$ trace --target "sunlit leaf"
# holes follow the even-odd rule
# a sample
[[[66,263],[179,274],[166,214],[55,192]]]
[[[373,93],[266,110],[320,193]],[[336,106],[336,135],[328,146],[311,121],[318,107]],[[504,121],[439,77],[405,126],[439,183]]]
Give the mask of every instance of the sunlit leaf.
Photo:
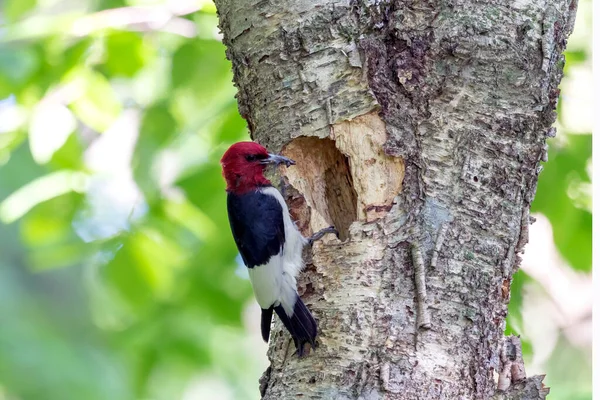
[[[86,38],[77,38],[76,40],[72,39],[68,41],[62,41],[61,45],[65,48],[61,52],[60,72],[61,76],[67,73],[83,64],[85,65],[88,60],[88,58],[93,52],[92,50],[95,43],[95,38],[84,37]]]
[[[181,178],[177,183],[185,192],[188,199],[201,210],[208,215],[220,226],[227,226],[226,203],[225,184],[221,174],[221,165],[213,158],[217,157],[211,157],[211,160],[202,166],[196,171],[188,174]],[[206,193],[211,193],[211,196],[207,196]]]
[[[14,97],[0,101],[0,135],[0,149],[8,147],[8,143],[13,139],[6,139],[11,136],[5,133],[14,133],[23,126],[27,118],[27,112],[24,108],[14,103]]]
[[[137,309],[148,307],[153,298],[154,294],[150,283],[146,278],[144,269],[137,266],[133,248],[131,244],[129,236],[124,242],[123,245],[103,269],[103,276],[110,285],[114,287],[123,300],[129,304],[130,308]]]
[[[72,192],[39,204],[22,219],[20,226],[22,240],[29,250],[28,259],[30,269],[38,271],[75,265],[80,262],[86,257],[88,252],[84,243],[75,233],[71,225],[73,216],[82,203],[84,197],[78,193]]]
[[[236,103],[232,102],[227,111],[223,116],[224,118],[216,140],[218,141],[231,142],[241,141],[240,140],[248,138],[247,133],[247,123],[239,114]]]
[[[225,57],[225,49],[222,43],[212,40],[197,40],[188,42],[179,48],[173,56],[173,63],[171,77],[174,88],[193,85],[197,90],[205,90],[209,91],[221,86],[223,82],[229,79],[230,75],[229,65]]]
[[[505,333],[507,335],[516,335],[518,336],[522,334],[522,312],[523,288],[526,282],[530,282],[531,279],[523,270],[519,269],[513,276],[513,277],[510,289],[510,301],[508,305],[508,317],[507,317]]]
[[[69,78],[69,82],[78,94],[71,106],[76,115],[86,124],[99,132],[103,132],[111,126],[121,112],[122,106],[117,97],[115,92],[110,83],[102,74],[89,69],[83,68],[73,72]]]
[[[75,242],[71,243],[62,243],[50,246],[41,247],[31,251],[28,257],[29,265],[30,263],[32,269],[39,272],[44,270],[58,268],[73,266],[77,265],[83,261],[87,254],[84,247],[81,242]]]
[[[63,216],[50,213],[44,210],[44,212],[25,218],[21,226],[22,236],[25,242],[32,246],[38,246],[51,245],[59,243],[70,233],[71,228],[68,220],[65,220]]]
[[[586,168],[591,155],[591,135],[568,135],[568,142],[564,147],[551,146],[548,159],[540,176],[536,196],[532,205],[531,212],[542,212],[552,223],[555,243],[562,256],[576,269],[589,271],[591,267],[591,257],[592,215],[585,209],[576,207],[577,203],[569,197],[569,189],[574,177],[580,182],[590,183]]]
[[[4,0],[3,9],[3,13],[6,18],[11,22],[16,20],[20,18],[35,7],[37,3],[37,0]]]
[[[41,164],[45,164],[50,160],[55,152],[64,145],[68,137],[76,129],[76,121],[71,111],[66,107],[60,104],[54,103],[47,103],[41,105],[34,110],[30,124],[29,135],[29,141],[32,155],[35,161]]]
[[[565,52],[565,66],[569,66],[570,67],[583,62],[587,59],[587,55],[585,51],[581,50],[576,50],[578,51],[569,51]]]
[[[182,199],[178,200],[166,200],[164,204],[165,216],[171,220],[178,223],[186,228],[196,236],[200,240],[206,241],[211,237],[209,236],[218,234],[218,229],[210,218],[205,214],[195,207],[186,199]]]
[[[146,110],[143,116],[138,140],[136,144],[133,163],[134,167],[134,176],[138,185],[144,193],[147,201],[151,204],[154,203],[158,196],[159,188],[155,166],[156,157],[165,145],[174,135],[178,126],[177,122],[165,104],[158,104]]]
[[[40,203],[72,191],[81,192],[85,190],[87,184],[88,176],[82,172],[72,171],[59,171],[39,178],[27,184],[13,193],[0,204],[0,220],[5,223],[10,223],[20,218],[32,208],[36,205]]]
[[[147,61],[149,55],[150,49],[145,43],[142,37],[138,34],[132,32],[120,31],[116,31],[108,34],[105,40],[105,53],[104,68],[108,75],[117,76],[133,77],[137,72],[141,70]]]
[[[11,154],[14,149],[18,148],[21,143],[27,138],[26,132],[18,131],[12,131],[14,132],[0,133],[0,166],[4,165],[10,160]]]
[[[158,104],[147,109],[142,120],[141,129],[141,137],[148,143],[157,148],[162,146],[172,137],[176,130],[177,126],[177,122],[169,110],[167,104]]]
[[[65,169],[78,170],[84,168],[83,155],[83,146],[78,136],[75,133],[68,136],[63,146],[54,152],[50,164],[59,169]]]
[[[127,5],[127,1],[123,0],[99,0],[97,3],[97,9],[101,10],[124,7]]]
[[[149,229],[144,229],[135,232],[126,237],[122,247],[104,269],[104,273],[108,281],[116,287],[124,298],[137,308],[147,307],[153,300],[168,297],[173,287],[175,270],[182,265],[185,260],[185,256],[178,245],[157,231]]]
[[[20,88],[31,78],[38,68],[40,64],[37,53],[31,47],[17,48],[5,46],[0,47],[0,98],[5,98]]]
[[[181,248],[169,238],[162,235],[159,231],[149,229],[145,229],[132,237],[131,243],[138,265],[144,269],[147,280],[159,296],[167,296],[172,288],[174,270],[182,265],[185,260],[185,255],[181,252]]]
[[[9,158],[4,163],[0,163],[0,201],[4,200],[14,192],[29,182],[34,180],[48,171],[35,162],[32,157],[28,145],[23,141],[27,136],[23,133],[22,138],[17,140],[22,142],[19,144],[15,144],[14,148],[10,149],[11,153]],[[19,171],[19,174],[9,173],[9,171]]]

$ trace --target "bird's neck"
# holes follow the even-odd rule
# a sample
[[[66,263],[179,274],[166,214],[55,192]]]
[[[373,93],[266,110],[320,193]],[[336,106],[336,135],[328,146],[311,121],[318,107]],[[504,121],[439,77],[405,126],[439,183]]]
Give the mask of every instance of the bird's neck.
[[[266,186],[271,186],[271,182],[262,174],[250,175],[238,174],[234,173],[229,176],[226,176],[227,186],[227,191],[240,195]]]

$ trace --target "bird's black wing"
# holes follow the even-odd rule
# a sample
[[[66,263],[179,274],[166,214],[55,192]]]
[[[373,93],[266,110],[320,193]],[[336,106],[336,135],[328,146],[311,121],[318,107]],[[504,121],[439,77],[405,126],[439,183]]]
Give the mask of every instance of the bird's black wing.
[[[240,195],[229,192],[227,198],[227,205],[229,220],[234,239],[244,262],[248,268],[266,264],[271,257],[278,254],[282,249],[285,242],[283,211],[279,201],[274,197],[257,190]]]

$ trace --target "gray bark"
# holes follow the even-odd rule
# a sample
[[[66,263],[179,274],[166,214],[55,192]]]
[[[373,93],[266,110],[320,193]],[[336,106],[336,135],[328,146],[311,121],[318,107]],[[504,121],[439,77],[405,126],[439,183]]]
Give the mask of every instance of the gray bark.
[[[299,280],[299,290],[319,324],[318,349],[302,359],[293,356],[293,343],[277,321],[268,354],[272,364],[260,381],[264,399],[436,399],[545,398],[547,391],[540,377],[525,378],[517,339],[503,337],[512,276],[528,237],[529,209],[535,192],[541,161],[546,161],[546,138],[552,135],[566,39],[573,26],[577,0],[464,1],[307,0],[287,1],[216,0],[228,58],[232,61],[240,111],[247,120],[253,139],[296,160],[298,165],[285,170],[289,208],[305,235],[334,223],[341,233],[340,240],[330,237],[315,246],[307,257],[307,267]]]

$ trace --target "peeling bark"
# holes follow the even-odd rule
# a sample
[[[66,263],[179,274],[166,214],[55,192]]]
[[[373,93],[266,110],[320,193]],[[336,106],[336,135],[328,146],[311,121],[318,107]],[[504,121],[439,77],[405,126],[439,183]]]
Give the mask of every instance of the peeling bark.
[[[463,0],[417,1],[365,0],[327,1],[286,1],[216,0],[228,58],[232,61],[240,111],[247,120],[253,139],[298,161],[296,166],[285,170],[290,210],[305,236],[332,224],[339,228],[341,241],[329,236],[314,246],[299,281],[299,291],[319,322],[318,349],[302,360],[292,356],[289,337],[277,321],[269,349],[270,367],[261,380],[261,395],[266,399],[310,398],[315,399],[542,399],[548,394],[541,377],[526,378],[521,364],[507,357],[503,334],[512,277],[520,262],[518,254],[528,240],[529,207],[534,196],[541,162],[546,160],[546,138],[552,136],[566,39],[574,24],[576,0],[467,1]]]

